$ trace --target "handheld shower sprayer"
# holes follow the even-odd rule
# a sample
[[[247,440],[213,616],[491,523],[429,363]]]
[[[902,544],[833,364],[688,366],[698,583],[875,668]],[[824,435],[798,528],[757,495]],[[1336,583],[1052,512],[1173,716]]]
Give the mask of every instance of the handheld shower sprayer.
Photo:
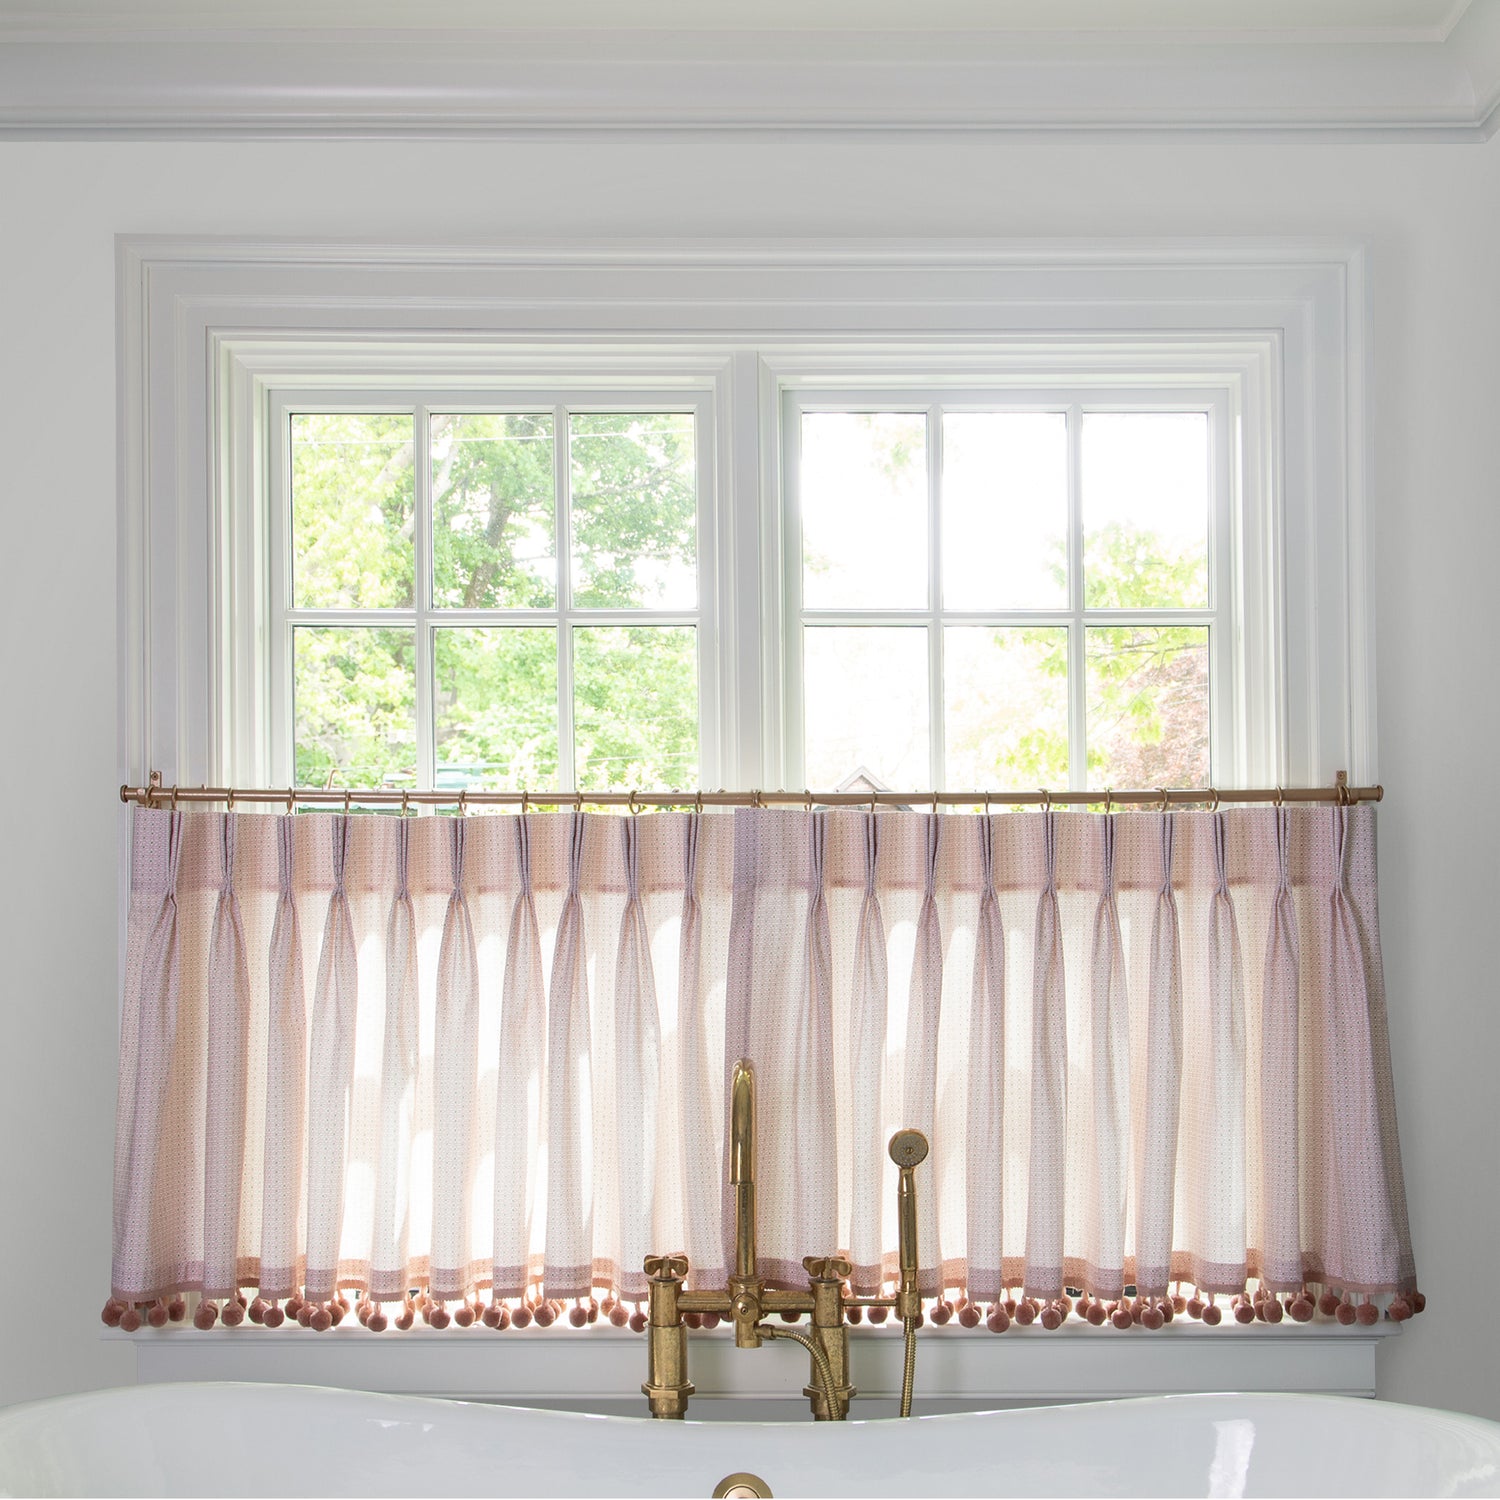
[[[900,1415],[904,1418],[910,1415],[914,1382],[917,1320],[920,1315],[920,1297],[918,1287],[917,1214],[914,1176],[915,1168],[928,1156],[930,1147],[927,1138],[917,1129],[902,1129],[892,1136],[888,1146],[889,1155],[899,1170],[898,1195],[898,1253],[900,1282],[896,1309],[902,1321],[905,1349]]]

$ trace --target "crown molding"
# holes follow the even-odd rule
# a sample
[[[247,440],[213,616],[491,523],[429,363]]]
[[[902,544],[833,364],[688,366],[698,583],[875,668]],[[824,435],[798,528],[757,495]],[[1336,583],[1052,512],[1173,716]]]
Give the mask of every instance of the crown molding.
[[[0,138],[340,139],[757,135],[1005,134],[1273,139],[1478,141],[1492,133],[1500,105],[1500,0],[1474,0],[1443,39],[1415,42],[1134,40],[1127,46],[1093,36],[1021,38],[985,33],[585,32],[556,30],[450,32],[289,30],[9,32],[0,36]]]

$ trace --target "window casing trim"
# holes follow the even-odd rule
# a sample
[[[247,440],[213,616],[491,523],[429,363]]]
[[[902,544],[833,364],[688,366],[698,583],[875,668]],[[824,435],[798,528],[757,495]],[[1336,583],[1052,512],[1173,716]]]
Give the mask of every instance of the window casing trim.
[[[1230,363],[1247,372],[1233,428],[1242,439],[1244,488],[1270,490],[1289,529],[1263,550],[1285,560],[1282,578],[1243,578],[1249,629],[1259,609],[1286,639],[1265,670],[1283,680],[1245,682],[1249,700],[1285,702],[1288,719],[1278,781],[1325,780],[1346,765],[1359,780],[1374,778],[1374,662],[1365,561],[1364,252],[1358,244],[1225,242],[1160,245],[679,246],[458,250],[142,240],[121,240],[121,777],[156,766],[169,776],[203,781],[234,744],[218,686],[249,666],[213,627],[234,587],[222,568],[226,500],[258,460],[252,445],[216,433],[246,433],[257,382],[339,370],[357,387],[373,351],[422,384],[437,379],[436,337],[472,383],[507,388],[493,373],[496,347],[527,361],[529,375],[643,362],[640,337],[609,336],[612,326],[642,321],[629,285],[690,264],[697,274],[676,298],[657,296],[662,335],[645,356],[653,385],[679,382],[685,365],[721,367],[719,426],[734,407],[774,401],[776,382],[814,362],[846,384],[855,365],[892,348],[923,379],[1027,364],[1039,350],[1061,371],[1131,364]],[[760,714],[760,678],[781,673],[775,657],[760,661],[741,627],[722,707],[725,784],[774,784],[781,685],[768,682],[758,745],[740,731]],[[774,438],[764,433],[758,450],[722,444],[719,479],[735,495],[774,481]],[[740,557],[762,545],[755,518],[743,506],[721,528],[721,549]],[[760,338],[747,322],[800,331],[713,359],[704,346],[731,342],[716,326]],[[769,538],[758,585],[764,602],[774,602],[782,571]],[[722,570],[722,609],[744,611],[730,570]],[[562,297],[557,282],[584,283],[614,295]],[[785,295],[789,278],[822,300]],[[448,295],[421,297],[412,289],[442,285]],[[815,344],[808,321],[830,328]]]

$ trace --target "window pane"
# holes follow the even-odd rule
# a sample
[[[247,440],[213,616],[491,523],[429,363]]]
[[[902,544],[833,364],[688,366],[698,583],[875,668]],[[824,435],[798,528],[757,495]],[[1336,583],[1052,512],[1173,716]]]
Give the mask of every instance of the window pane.
[[[309,786],[339,785],[357,787],[412,786],[416,775],[415,682],[415,632],[409,629],[298,628],[294,632],[294,741],[297,785]]]
[[[930,785],[927,631],[922,627],[809,627],[804,630],[805,774],[809,786],[830,791],[862,768],[879,784],[902,791]]]
[[[963,414],[946,414],[943,423],[942,492],[943,516],[943,603],[946,608],[971,610],[1060,609],[1068,604],[1067,549],[1068,499],[1066,418],[1061,414]]]
[[[1209,630],[1205,627],[1139,625],[1086,630],[1088,771],[1090,788],[1120,787],[1201,786],[1209,784]]]
[[[553,419],[549,414],[434,414],[431,419],[434,539],[434,605],[440,608],[547,608],[555,604],[556,574]]]
[[[443,628],[434,633],[436,759],[434,780],[436,789],[476,787],[510,790],[555,787],[558,770],[558,713],[556,632],[545,628]]]
[[[573,602],[583,607],[689,609],[697,606],[695,420],[690,413],[572,414],[570,418]]]
[[[1169,608],[1206,607],[1209,601],[1208,544],[1209,492],[1207,415],[1201,413],[1089,414],[1083,417],[1081,477],[1084,530],[1085,603],[1088,608]]]
[[[408,414],[296,414],[291,420],[293,603],[298,608],[354,608],[409,607],[413,604],[413,417]]]
[[[1064,627],[1032,628],[952,627],[945,630],[944,683],[947,784],[950,789],[1010,789],[1066,786],[1069,778],[1069,744],[1067,692],[1068,632]]]
[[[696,631],[690,627],[579,627],[573,631],[574,666],[575,762],[578,787],[591,789],[692,787],[699,784]]]
[[[928,547],[925,415],[921,413],[808,413],[802,419],[800,499],[803,540],[803,601],[806,608],[924,608],[928,601]]]

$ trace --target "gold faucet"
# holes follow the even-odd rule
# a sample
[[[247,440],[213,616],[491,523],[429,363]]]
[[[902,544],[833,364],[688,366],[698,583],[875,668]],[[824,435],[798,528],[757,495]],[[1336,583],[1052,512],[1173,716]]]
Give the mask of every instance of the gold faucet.
[[[765,1340],[784,1339],[799,1343],[808,1351],[813,1376],[805,1389],[815,1420],[845,1420],[855,1389],[849,1382],[847,1309],[892,1307],[902,1319],[906,1341],[901,1416],[910,1415],[917,1320],[919,1316],[914,1169],[928,1154],[928,1141],[918,1130],[902,1130],[891,1139],[889,1152],[901,1171],[898,1199],[900,1285],[894,1297],[854,1298],[844,1285],[853,1268],[839,1256],[807,1256],[802,1263],[809,1279],[807,1291],[767,1288],[757,1270],[755,1182],[755,1089],[752,1063],[741,1058],[732,1075],[730,1117],[730,1184],[735,1190],[735,1267],[726,1289],[685,1289],[688,1264],[685,1255],[648,1256],[643,1267],[650,1280],[648,1324],[649,1349],[648,1380],[643,1386],[653,1417],[681,1419],[695,1388],[687,1378],[685,1314],[712,1314],[732,1319],[736,1347],[759,1348]],[[809,1315],[812,1323],[806,1332],[768,1325],[763,1319],[774,1314]]]

